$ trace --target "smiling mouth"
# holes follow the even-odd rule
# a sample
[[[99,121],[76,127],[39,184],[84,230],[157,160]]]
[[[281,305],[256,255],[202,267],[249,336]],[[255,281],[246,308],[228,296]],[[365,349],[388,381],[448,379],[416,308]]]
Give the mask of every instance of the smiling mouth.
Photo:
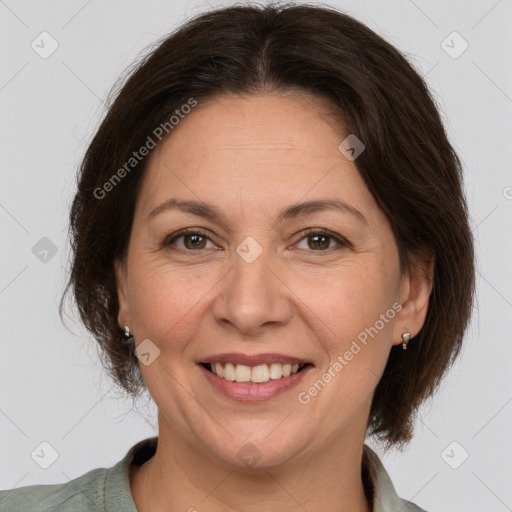
[[[305,367],[312,366],[311,364],[283,364],[279,363],[263,364],[252,366],[230,363],[201,363],[201,365],[216,376],[228,381],[240,383],[265,383],[271,380],[276,380],[283,379],[302,371]]]

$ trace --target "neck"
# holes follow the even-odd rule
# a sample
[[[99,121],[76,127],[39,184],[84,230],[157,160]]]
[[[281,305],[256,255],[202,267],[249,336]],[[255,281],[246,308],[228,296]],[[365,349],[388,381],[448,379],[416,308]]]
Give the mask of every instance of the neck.
[[[182,439],[169,429],[161,429],[156,454],[140,467],[132,466],[130,470],[130,484],[134,501],[139,512],[154,511],[182,510],[192,512],[233,512],[241,510],[245,512],[255,512],[263,510],[270,512],[294,512],[298,510],[344,512],[372,512],[372,507],[365,494],[361,472],[362,453],[364,438],[341,437],[326,444],[326,449],[313,457],[309,454],[304,454],[278,467],[257,469],[236,468],[212,457]]]

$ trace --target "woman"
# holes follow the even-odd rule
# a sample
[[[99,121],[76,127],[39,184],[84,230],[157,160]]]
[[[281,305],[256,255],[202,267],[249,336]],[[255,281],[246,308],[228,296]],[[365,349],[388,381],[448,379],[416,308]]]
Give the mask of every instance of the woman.
[[[292,5],[231,7],[198,15],[161,43],[131,74],[114,99],[84,158],[70,218],[74,256],[70,284],[83,321],[101,345],[111,377],[134,397],[146,387],[158,407],[159,437],[138,442],[114,468],[93,470],[66,484],[24,487],[0,493],[0,504],[15,510],[215,511],[414,511],[423,509],[399,498],[378,456],[363,441],[372,434],[387,447],[404,447],[411,438],[415,411],[431,395],[458,354],[470,315],[474,285],[474,258],[459,160],[447,138],[438,113],[424,81],[396,49],[356,20],[331,8]]]

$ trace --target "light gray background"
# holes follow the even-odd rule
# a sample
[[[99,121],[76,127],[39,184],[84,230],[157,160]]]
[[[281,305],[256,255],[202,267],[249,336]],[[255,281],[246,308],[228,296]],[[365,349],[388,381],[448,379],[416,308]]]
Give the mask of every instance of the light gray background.
[[[65,482],[93,468],[114,465],[136,441],[156,434],[153,405],[143,415],[131,410],[131,403],[118,397],[101,369],[93,342],[79,325],[69,320],[70,333],[58,317],[58,302],[65,283],[68,253],[66,243],[67,213],[74,187],[74,173],[103,110],[102,101],[117,78],[147,45],[162,37],[192,14],[231,2],[201,1],[28,1],[0,0],[1,67],[0,72],[1,132],[0,241],[0,342],[0,489],[34,484]],[[409,55],[436,95],[448,133],[465,166],[467,193],[478,252],[478,305],[463,354],[444,382],[441,392],[421,410],[414,439],[406,453],[392,452],[382,457],[400,495],[433,512],[512,511],[511,464],[512,385],[510,381],[512,293],[512,175],[511,168],[512,58],[512,0],[450,1],[395,0],[390,2],[352,0],[326,2],[355,16]],[[29,455],[45,440],[58,450],[58,459],[45,471]],[[60,46],[47,60],[40,57],[30,46],[43,30],[49,32]],[[440,44],[455,30],[470,44],[458,58],[449,57]],[[40,238],[48,237],[59,251],[44,263],[31,251]],[[452,38],[447,42],[456,52],[462,43]],[[457,469],[451,468],[461,462],[466,450],[470,457]]]

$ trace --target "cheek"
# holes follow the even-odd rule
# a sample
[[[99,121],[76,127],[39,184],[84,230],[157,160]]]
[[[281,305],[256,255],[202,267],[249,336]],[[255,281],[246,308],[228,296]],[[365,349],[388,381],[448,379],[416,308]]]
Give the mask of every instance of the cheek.
[[[181,350],[178,341],[187,338],[199,323],[198,318],[206,300],[208,291],[213,287],[205,278],[177,269],[169,269],[162,265],[154,266],[149,261],[137,267],[142,271],[134,271],[131,289],[131,307],[134,323],[138,328],[138,339],[149,338],[162,349],[173,351]],[[175,339],[176,343],[169,343]]]
[[[395,313],[393,309],[386,317],[386,312],[390,309],[397,298],[397,278],[392,265],[387,266],[382,262],[377,262],[372,258],[359,258],[339,267],[332,272],[310,276],[305,279],[303,275],[297,278],[296,287],[302,290],[298,295],[304,298],[304,302],[314,312],[317,319],[317,323],[327,335],[333,344],[343,346],[347,340],[354,338],[378,322],[378,330],[387,333],[390,329]],[[381,315],[385,315],[384,324],[382,324]]]
[[[326,353],[318,372],[299,392],[297,399],[311,417],[322,418],[327,438],[338,433],[354,421],[359,421],[367,416],[375,389],[384,370],[389,355],[394,318],[397,312],[392,307],[395,300],[393,289],[396,285],[388,274],[374,265],[354,264],[333,273],[328,280],[322,280],[302,289],[301,296],[307,297],[311,311],[308,315],[310,326]]]
[[[380,378],[385,367],[391,347],[394,319],[396,315],[397,285],[398,274],[391,263],[387,265],[381,260],[377,261],[371,256],[364,258],[360,257],[345,267],[339,268],[329,276],[329,280],[320,280],[308,290],[303,289],[302,295],[306,297],[315,297],[314,302],[308,300],[315,315],[309,315],[327,356],[322,365],[320,379],[328,383],[324,392],[321,383],[311,390],[310,397],[317,393],[322,395],[318,404],[339,403],[356,409],[367,405]],[[391,258],[387,262],[394,262]]]

